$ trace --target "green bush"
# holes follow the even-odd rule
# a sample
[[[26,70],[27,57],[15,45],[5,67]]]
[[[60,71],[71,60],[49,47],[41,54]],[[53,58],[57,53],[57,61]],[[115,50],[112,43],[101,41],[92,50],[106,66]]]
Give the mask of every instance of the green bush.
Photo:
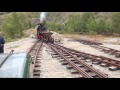
[[[88,31],[85,33],[90,34],[96,34],[97,28],[98,23],[96,22],[94,17],[93,16],[88,19],[88,23],[87,23],[86,27]]]
[[[61,27],[60,29],[61,25],[56,23],[50,22],[52,23],[47,23],[48,30],[53,31],[60,31],[61,29]]]
[[[24,36],[24,35],[23,31],[32,27],[32,25],[30,21],[27,17],[26,14],[20,13],[14,13],[16,12],[12,13],[11,15],[6,16],[4,21],[2,25],[1,26],[1,31],[3,32],[6,39],[10,39],[11,38],[12,39],[19,38],[23,36]]]
[[[113,24],[114,30],[115,33],[119,33],[120,35],[120,13],[118,12],[114,12],[111,19]]]
[[[87,28],[89,27],[87,26],[90,21],[89,19],[94,17],[93,14],[88,12],[89,13],[85,13],[81,15],[80,14],[72,15],[68,18],[68,20],[66,24],[66,30],[68,33],[72,32],[76,32],[87,33],[89,32]]]
[[[103,18],[103,17],[98,19],[95,15],[96,15],[95,13],[87,12],[88,13],[84,13],[80,15],[81,14],[71,15],[68,19],[68,20],[66,24],[65,31],[69,33],[80,32],[78,33],[89,34],[97,34],[108,35],[112,35],[115,31],[116,33],[119,32],[120,29],[119,28],[120,26],[117,22],[119,21],[120,23],[120,20],[119,20],[120,18],[119,15],[117,16],[112,15],[115,17],[118,17],[119,18],[118,21],[117,20],[116,18],[112,18],[114,19],[112,20],[109,18],[105,19],[107,18]],[[116,27],[116,31],[115,29],[114,27]],[[113,22],[114,20],[114,24]]]

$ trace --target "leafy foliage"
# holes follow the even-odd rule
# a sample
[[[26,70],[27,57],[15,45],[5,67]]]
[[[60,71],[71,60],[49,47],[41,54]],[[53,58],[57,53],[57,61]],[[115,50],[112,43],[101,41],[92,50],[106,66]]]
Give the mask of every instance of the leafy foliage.
[[[120,12],[117,12],[113,13],[111,20],[112,18],[112,22],[114,30],[115,33],[119,33],[120,35]]]
[[[0,31],[3,32],[4,35],[7,40],[10,39],[20,38],[20,37],[24,36],[24,35],[23,31],[32,27],[32,25],[30,21],[28,20],[26,15],[22,13],[17,13],[15,12],[10,15],[6,16],[4,22],[1,26]]]

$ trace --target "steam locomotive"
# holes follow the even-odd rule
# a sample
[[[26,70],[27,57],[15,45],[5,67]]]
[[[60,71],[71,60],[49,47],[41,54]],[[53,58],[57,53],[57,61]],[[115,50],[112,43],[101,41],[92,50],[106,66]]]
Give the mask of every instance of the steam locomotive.
[[[43,40],[44,41],[48,43],[49,42],[53,43],[54,41],[54,40],[51,36],[53,33],[49,31],[47,31],[46,25],[42,23],[39,23],[37,29],[37,39]]]

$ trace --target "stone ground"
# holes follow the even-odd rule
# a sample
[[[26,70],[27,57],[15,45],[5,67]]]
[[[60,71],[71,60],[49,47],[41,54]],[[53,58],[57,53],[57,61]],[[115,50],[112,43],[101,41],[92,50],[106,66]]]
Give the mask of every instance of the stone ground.
[[[62,66],[60,62],[56,59],[51,56],[48,50],[48,48],[45,44],[42,51],[41,64],[41,78],[72,78],[77,77],[77,75],[75,76],[71,75],[70,71],[65,68],[65,66]],[[114,56],[106,54],[94,48],[93,48],[88,45],[84,45],[80,43],[75,41],[72,41],[70,40],[74,38],[69,38],[63,35],[58,34],[54,32],[55,33],[51,36],[60,40],[61,40],[61,45],[65,46],[69,48],[73,48],[73,49],[81,51],[92,54],[97,55],[99,55],[115,59],[120,60],[120,58],[115,58]],[[5,53],[8,53],[12,50],[14,50],[14,54],[16,52],[28,52],[29,48],[33,45],[36,40],[36,39],[29,37],[27,38],[21,39],[17,41],[6,43],[4,49],[5,47]],[[118,71],[109,71],[108,68],[105,68],[98,65],[94,65],[90,62],[87,63],[94,66],[92,67],[94,67],[100,71],[104,73],[108,74],[109,77],[114,78],[120,78],[120,73],[119,69]],[[97,41],[102,41],[104,44],[104,46],[119,50],[120,49],[119,40],[118,40],[119,38],[116,39],[116,42],[115,42],[115,38],[112,38],[108,39],[108,38],[103,40],[99,40]],[[90,38],[86,37],[84,37],[88,39]],[[113,39],[114,45],[112,42]],[[115,44],[117,43],[118,41],[118,44]]]

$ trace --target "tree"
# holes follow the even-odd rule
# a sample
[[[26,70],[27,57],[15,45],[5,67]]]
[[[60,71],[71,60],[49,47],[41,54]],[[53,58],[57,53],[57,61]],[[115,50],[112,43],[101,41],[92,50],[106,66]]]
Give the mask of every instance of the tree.
[[[88,20],[88,22],[86,26],[88,31],[88,34],[96,34],[97,28],[97,22],[96,22],[94,17],[90,17]]]
[[[24,35],[23,31],[28,28],[30,27],[25,15],[22,13],[17,13],[15,12],[10,15],[5,17],[5,20],[1,27],[3,28],[1,28],[3,32],[6,36],[6,37],[13,38],[20,38],[21,36],[25,36]]]
[[[119,33],[120,35],[120,13],[119,12],[115,12],[115,14],[114,12],[111,19],[113,24],[114,30],[115,33]]]

